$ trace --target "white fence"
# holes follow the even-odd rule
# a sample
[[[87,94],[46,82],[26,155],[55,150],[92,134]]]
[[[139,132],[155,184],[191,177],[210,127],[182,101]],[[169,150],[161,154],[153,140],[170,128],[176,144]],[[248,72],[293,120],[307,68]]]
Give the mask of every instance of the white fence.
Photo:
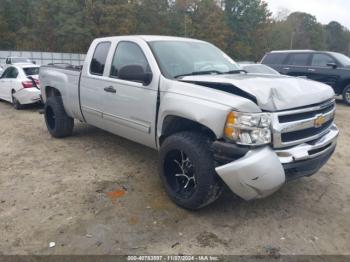
[[[74,65],[82,65],[84,61],[85,57],[85,54],[67,53],[42,52],[20,51],[0,51],[0,65],[1,65],[5,64],[5,61],[7,57],[22,57],[31,59],[31,60],[36,62],[36,64],[41,65],[46,65],[50,63],[68,63]]]

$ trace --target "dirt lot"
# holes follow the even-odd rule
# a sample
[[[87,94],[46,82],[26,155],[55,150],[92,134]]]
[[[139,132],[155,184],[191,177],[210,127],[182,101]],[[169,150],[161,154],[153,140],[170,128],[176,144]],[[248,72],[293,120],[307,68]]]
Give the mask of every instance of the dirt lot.
[[[246,203],[227,192],[216,204],[198,212],[189,212],[175,206],[166,196],[157,174],[157,152],[84,124],[77,123],[73,137],[61,140],[51,138],[46,130],[42,115],[38,114],[39,107],[33,107],[17,112],[8,103],[0,102],[0,254],[187,254],[350,254],[350,157],[350,108],[338,103],[337,122],[341,130],[339,145],[333,158],[316,176],[292,182],[277,193],[267,199]],[[55,242],[55,247],[49,248],[49,242]]]

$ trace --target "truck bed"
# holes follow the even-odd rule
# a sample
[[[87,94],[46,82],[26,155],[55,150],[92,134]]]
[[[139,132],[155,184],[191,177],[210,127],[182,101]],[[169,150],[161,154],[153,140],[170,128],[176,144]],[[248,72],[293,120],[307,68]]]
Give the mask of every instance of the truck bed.
[[[46,91],[48,87],[54,87],[58,88],[61,92],[63,103],[66,111],[71,117],[83,120],[80,108],[80,104],[76,101],[80,101],[79,92],[79,84],[82,66],[76,66],[68,64],[50,64],[45,66],[41,66],[39,75],[42,91],[41,89],[43,100],[46,101]]]
[[[71,64],[65,63],[52,63],[45,66],[41,66],[44,67],[49,67],[61,69],[77,71],[81,71],[82,70],[82,66],[76,66]]]

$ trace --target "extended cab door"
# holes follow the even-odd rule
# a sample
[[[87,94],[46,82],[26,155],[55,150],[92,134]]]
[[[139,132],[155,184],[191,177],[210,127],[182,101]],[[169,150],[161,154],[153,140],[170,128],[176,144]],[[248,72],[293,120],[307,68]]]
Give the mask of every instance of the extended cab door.
[[[339,75],[336,73],[338,72],[337,67],[338,66],[337,62],[333,57],[328,54],[322,53],[316,53],[312,55],[311,64],[308,68],[308,78],[317,81],[324,83],[333,87],[334,88],[336,88],[338,80],[340,79]],[[327,65],[333,63],[334,67]]]
[[[106,67],[108,78],[105,82],[102,111],[103,113],[103,128],[111,132],[142,144],[155,148],[155,127],[159,77],[160,75],[156,62],[147,43],[140,39],[128,40],[124,40],[117,41],[113,47],[113,54],[108,61],[108,67]],[[130,68],[132,73],[137,73],[132,71],[133,66],[137,66],[152,76],[151,82],[146,84],[139,81],[127,80],[121,79],[120,74],[121,69]]]
[[[104,101],[104,97],[105,93],[104,89],[109,83],[108,78],[104,77],[106,61],[111,49],[112,41],[102,41],[100,42],[93,42],[90,51],[94,54],[89,54],[84,65],[81,77],[80,84],[80,98],[81,108],[85,121],[90,124],[98,127],[103,128],[102,109]]]

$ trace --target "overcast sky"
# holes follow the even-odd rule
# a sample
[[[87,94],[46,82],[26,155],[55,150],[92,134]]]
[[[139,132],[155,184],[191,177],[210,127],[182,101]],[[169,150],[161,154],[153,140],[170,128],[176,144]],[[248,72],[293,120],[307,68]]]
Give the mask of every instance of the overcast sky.
[[[274,15],[277,13],[280,8],[288,8],[291,12],[298,11],[309,13],[317,17],[318,21],[324,24],[328,24],[329,22],[334,20],[339,22],[343,25],[350,29],[350,0],[265,0],[269,5],[270,9]]]

